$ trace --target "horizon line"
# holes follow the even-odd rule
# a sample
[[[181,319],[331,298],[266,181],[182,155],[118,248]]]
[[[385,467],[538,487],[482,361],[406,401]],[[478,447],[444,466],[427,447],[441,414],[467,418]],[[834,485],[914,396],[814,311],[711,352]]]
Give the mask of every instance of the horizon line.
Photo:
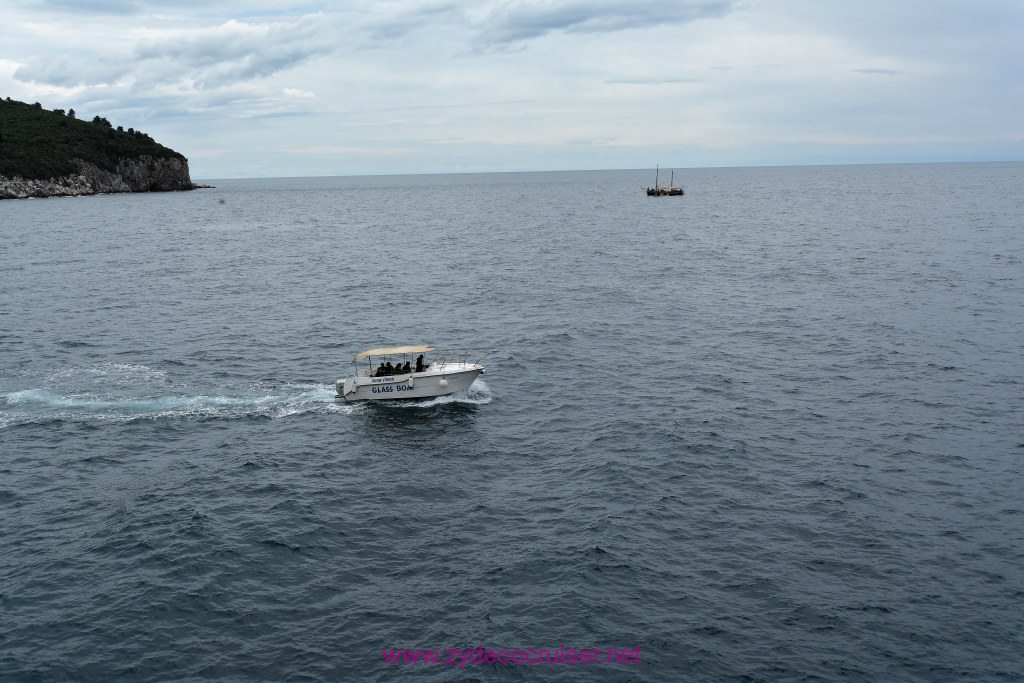
[[[647,167],[635,168],[601,168],[597,169],[577,168],[534,170],[449,171],[423,172],[357,173],[345,173],[321,175],[255,176],[204,176],[193,179],[210,181],[227,180],[236,180],[336,178],[455,175],[512,174],[529,173],[566,173],[624,171],[649,171]],[[664,170],[711,170],[757,168],[794,168],[805,167],[809,168],[855,166],[889,166],[939,164],[1007,164],[1024,163],[1024,159],[1013,160],[999,159],[982,160],[910,161],[850,162],[846,163],[791,163],[711,166],[665,166]]]

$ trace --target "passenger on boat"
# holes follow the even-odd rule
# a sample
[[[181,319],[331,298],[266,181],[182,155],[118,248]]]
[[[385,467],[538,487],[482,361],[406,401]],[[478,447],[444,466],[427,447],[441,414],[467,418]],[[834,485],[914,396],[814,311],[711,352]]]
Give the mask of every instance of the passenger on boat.
[[[385,371],[385,366],[383,362],[381,362],[378,367],[376,371],[374,376],[376,377],[380,377],[384,375]]]
[[[407,361],[404,365],[401,370],[402,374],[406,374],[411,373],[410,364],[411,363]]]
[[[389,360],[386,364],[385,371],[385,375],[390,375],[394,374],[394,369],[390,361]]]
[[[423,361],[425,355],[421,354],[416,358],[416,372],[423,372],[425,368]]]

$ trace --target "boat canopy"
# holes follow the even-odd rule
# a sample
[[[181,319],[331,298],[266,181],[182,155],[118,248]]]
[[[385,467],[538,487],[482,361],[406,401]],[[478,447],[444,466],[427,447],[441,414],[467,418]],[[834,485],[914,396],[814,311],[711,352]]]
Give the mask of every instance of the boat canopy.
[[[414,346],[389,347],[374,349],[362,352],[355,357],[354,361],[362,360],[368,357],[375,356],[395,355],[399,354],[422,353],[433,351],[434,348],[424,345]]]

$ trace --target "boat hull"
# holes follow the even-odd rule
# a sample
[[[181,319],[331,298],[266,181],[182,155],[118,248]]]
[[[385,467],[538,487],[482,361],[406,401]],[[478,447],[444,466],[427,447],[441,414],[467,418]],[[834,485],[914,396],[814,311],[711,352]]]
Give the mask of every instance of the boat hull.
[[[423,399],[448,395],[468,388],[483,371],[483,367],[475,364],[459,363],[417,373],[384,377],[350,376],[336,382],[337,397],[348,402]]]

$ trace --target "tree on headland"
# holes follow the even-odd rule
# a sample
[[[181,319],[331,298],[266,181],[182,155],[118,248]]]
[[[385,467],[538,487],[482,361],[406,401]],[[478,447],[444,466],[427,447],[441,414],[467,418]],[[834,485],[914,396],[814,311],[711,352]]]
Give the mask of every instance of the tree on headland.
[[[156,159],[178,158],[184,160],[182,155],[155,142],[149,135],[134,129],[115,128],[107,118],[97,115],[91,120],[78,120],[73,109],[69,109],[65,115],[63,110],[43,109],[42,105],[0,99],[0,127],[3,131],[3,152],[0,156],[0,176],[8,178],[45,179],[61,177],[79,171],[79,160],[87,161],[106,171],[115,172],[121,159],[135,159],[146,156]]]

